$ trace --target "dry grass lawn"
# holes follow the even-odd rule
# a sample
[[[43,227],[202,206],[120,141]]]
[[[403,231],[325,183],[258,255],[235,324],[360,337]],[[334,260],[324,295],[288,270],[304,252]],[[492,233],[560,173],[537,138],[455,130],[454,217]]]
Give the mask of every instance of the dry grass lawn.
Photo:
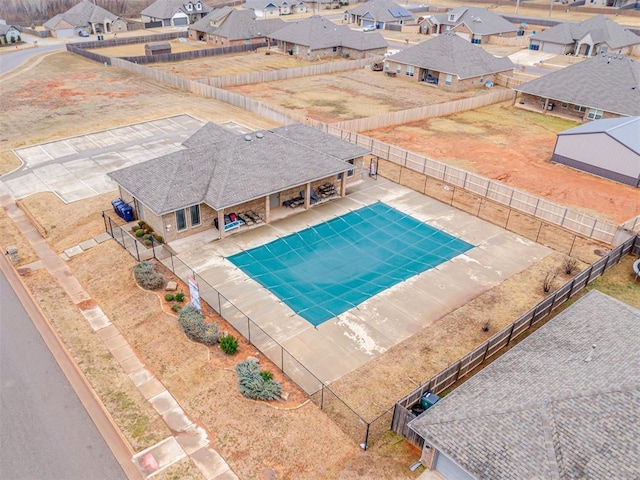
[[[111,57],[136,56],[145,56],[145,43],[137,43],[135,44],[123,45],[119,46],[91,49],[87,50],[101,55]],[[194,42],[183,38],[179,39],[177,38],[167,41],[171,47],[171,53],[179,53],[210,48],[210,46],[206,45],[202,42]],[[109,38],[108,33],[105,37]]]

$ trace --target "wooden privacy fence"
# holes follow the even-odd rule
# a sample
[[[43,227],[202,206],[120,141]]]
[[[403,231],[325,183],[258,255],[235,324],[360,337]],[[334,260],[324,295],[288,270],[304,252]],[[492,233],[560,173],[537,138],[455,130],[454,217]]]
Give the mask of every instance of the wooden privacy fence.
[[[572,297],[609,269],[618,263],[624,255],[631,253],[640,254],[640,236],[635,236],[614,249],[606,256],[598,260],[513,322],[495,334],[485,342],[460,359],[429,379],[421,386],[395,404],[391,430],[404,436],[412,443],[421,448],[424,442],[422,438],[408,427],[408,423],[416,417],[409,408],[417,402],[425,392],[440,394],[508,345],[515,339],[545,318],[556,308]]]
[[[93,49],[110,47],[145,43],[171,40],[177,38],[188,38],[187,32],[173,32],[171,33],[167,33],[152,35],[129,37],[118,37],[100,41],[88,41],[73,43],[74,46],[80,49]]]
[[[341,130],[334,124],[330,124],[328,132],[357,145],[370,149],[373,155],[425,175],[439,180],[513,209],[527,214],[551,224],[557,225],[580,235],[612,245],[619,226],[568,208],[470,172],[428,158],[422,155],[399,148],[363,135]]]
[[[518,86],[531,80],[529,79],[517,79],[511,76],[499,73],[496,75],[495,82],[496,84],[507,88],[513,88]]]
[[[192,50],[188,51],[155,55],[129,56],[118,57],[124,60],[140,64],[184,61],[196,58],[205,58],[218,55],[255,51],[259,48],[267,46],[267,43],[261,43],[257,44],[252,44],[231,46]]]
[[[299,67],[268,71],[252,72],[208,78],[197,81],[215,87],[221,88],[252,84],[270,82],[302,77],[321,75],[354,70],[362,68],[375,62],[381,60],[381,57],[369,57],[362,59],[323,63]]]
[[[395,125],[400,125],[429,118],[449,115],[460,112],[474,109],[508,100],[512,100],[516,92],[506,89],[498,89],[482,95],[453,101],[414,108],[370,117],[338,122],[331,124],[332,127],[353,132],[367,131]]]

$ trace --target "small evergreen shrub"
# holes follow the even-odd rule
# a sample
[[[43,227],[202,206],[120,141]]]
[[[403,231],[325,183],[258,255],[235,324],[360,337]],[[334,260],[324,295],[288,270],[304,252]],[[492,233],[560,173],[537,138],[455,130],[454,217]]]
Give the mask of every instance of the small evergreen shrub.
[[[153,237],[157,243],[163,243],[163,237],[160,235],[154,232]]]
[[[140,238],[144,236],[144,230],[140,229],[138,229],[137,231],[136,229],[135,236],[138,238]]]
[[[143,288],[150,290],[156,290],[162,288],[165,283],[165,278],[161,273],[157,271],[155,263],[144,261],[135,265],[133,268],[134,277],[139,285]]]
[[[234,336],[230,334],[225,334],[220,339],[220,347],[225,354],[232,355],[236,354],[239,346],[238,340]]]
[[[253,359],[248,359],[236,365],[235,369],[238,376],[239,388],[242,395],[248,398],[263,400],[273,400],[279,397],[282,392],[282,387],[279,382],[272,379],[266,379],[261,375],[261,371],[257,362]]]
[[[152,244],[152,240],[148,239],[145,239],[143,243],[144,243],[145,246],[150,247]]]
[[[266,370],[262,370],[261,372],[260,370],[260,376],[266,381],[273,380],[273,375],[270,371]]]
[[[167,302],[170,302],[174,300],[174,295],[170,293],[166,293],[164,297]]]
[[[184,300],[185,294],[181,291],[175,294],[175,300],[178,302],[182,303]]]
[[[204,317],[191,305],[188,305],[180,309],[178,316],[179,321],[187,337],[194,341],[200,342],[206,345],[212,345],[218,342],[220,338],[219,330],[217,325],[213,323],[208,323],[204,321]]]
[[[172,311],[176,313],[179,313],[182,308],[182,306],[174,303],[171,307]]]
[[[141,229],[144,229],[147,225],[145,221],[144,220],[140,220],[136,223],[138,223],[138,227]]]
[[[139,230],[139,226],[137,225],[133,225],[131,228],[131,232],[135,235],[138,230]]]

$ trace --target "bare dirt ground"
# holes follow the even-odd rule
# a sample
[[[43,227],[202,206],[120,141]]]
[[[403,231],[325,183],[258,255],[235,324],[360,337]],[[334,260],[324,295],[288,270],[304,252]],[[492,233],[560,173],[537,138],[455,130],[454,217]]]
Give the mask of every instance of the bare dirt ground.
[[[111,57],[132,56],[145,56],[145,43],[138,43],[136,44],[125,45],[92,49],[88,50],[102,55]],[[167,40],[171,47],[171,53],[178,53],[197,50],[201,50],[207,48],[211,48],[211,46],[207,45],[203,42],[195,42],[184,38]],[[111,38],[113,34],[107,34],[105,38]]]
[[[380,72],[375,72],[368,69],[361,69],[339,74],[307,77],[255,85],[233,87],[229,89],[259,100],[267,104],[279,106],[303,114],[308,117],[328,123],[365,117],[427,105],[446,102],[487,92],[481,89],[458,93],[446,91],[416,82],[406,81],[402,79],[389,77]]]
[[[190,79],[196,79],[244,73],[292,68],[321,63],[327,63],[336,60],[328,59],[323,59],[313,62],[277,52],[272,49],[263,48],[255,51],[237,54],[224,55],[170,63],[162,63],[150,64],[149,67],[177,74]],[[268,50],[270,55],[265,55]]]
[[[134,74],[98,64],[78,56],[64,52],[48,56],[41,61],[31,59],[20,72],[20,81],[0,79],[0,87],[3,93],[2,102],[3,109],[7,114],[0,119],[0,174],[8,172],[20,165],[11,149],[67,137],[184,113],[190,114],[197,118],[216,122],[235,121],[256,129],[276,126],[274,123],[240,109],[209,99],[205,99],[152,81]]]
[[[556,133],[577,125],[577,123],[516,108],[507,102],[453,115],[362,133],[380,140],[480,174],[555,202],[617,222],[621,222],[640,214],[640,196],[637,189],[550,162],[556,139]]]

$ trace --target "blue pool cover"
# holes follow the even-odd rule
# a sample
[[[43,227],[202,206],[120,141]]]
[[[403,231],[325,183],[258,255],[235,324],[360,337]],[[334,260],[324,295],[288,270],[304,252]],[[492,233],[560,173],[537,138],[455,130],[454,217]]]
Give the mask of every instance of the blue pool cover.
[[[358,305],[373,296],[396,284],[445,262],[470,249],[472,245],[419,221],[381,202],[373,204],[258,247],[227,257],[230,261],[288,305],[292,310],[312,324],[316,326]]]

